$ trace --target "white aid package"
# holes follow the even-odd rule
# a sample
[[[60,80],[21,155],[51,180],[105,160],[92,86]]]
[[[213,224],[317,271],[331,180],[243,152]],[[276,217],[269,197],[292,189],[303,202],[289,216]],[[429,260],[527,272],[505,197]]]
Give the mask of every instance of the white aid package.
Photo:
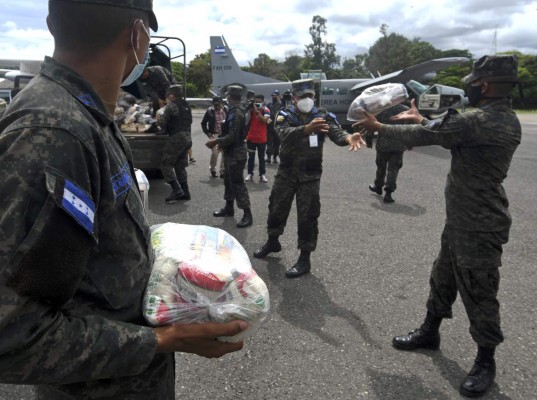
[[[169,325],[176,322],[184,324],[207,322],[227,322],[239,319],[248,322],[248,329],[232,337],[220,337],[219,340],[226,342],[237,342],[242,340],[252,332],[268,315],[270,302],[268,290],[265,284],[252,267],[247,253],[235,238],[223,230],[207,226],[166,223],[151,227],[151,240],[155,258],[143,303],[143,311],[145,319],[153,326]]]
[[[375,115],[391,107],[401,103],[408,98],[407,90],[403,84],[395,83],[389,83],[387,84],[373,86],[363,91],[350,105],[347,115],[347,120],[352,121],[359,121],[364,119],[364,112]]]

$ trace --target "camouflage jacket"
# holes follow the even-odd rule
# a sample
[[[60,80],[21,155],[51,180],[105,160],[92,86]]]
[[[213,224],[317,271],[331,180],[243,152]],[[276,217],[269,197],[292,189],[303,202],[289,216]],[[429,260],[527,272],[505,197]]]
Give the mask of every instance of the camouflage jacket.
[[[149,70],[149,76],[145,79],[140,79],[146,90],[148,96],[152,98],[157,97],[162,100],[166,100],[166,92],[170,86],[177,83],[171,72],[165,68],[161,66],[151,66],[146,68]]]
[[[294,105],[279,111],[276,120],[276,132],[279,134],[281,142],[280,147],[280,162],[277,174],[285,178],[295,180],[302,182],[320,179],[322,172],[323,150],[326,135],[318,133],[306,136],[304,132],[305,126],[311,122],[314,118],[325,118],[330,127],[327,137],[332,141],[339,146],[346,146],[348,133],[340,127],[334,115],[323,108],[318,108],[314,107],[305,120],[296,109]],[[317,146],[312,146],[313,141],[317,141]]]
[[[40,72],[18,96],[0,121],[0,250],[0,381],[6,383],[46,385],[48,393],[59,391],[75,398],[114,398],[147,399],[157,393],[167,399],[174,389],[172,355],[156,354],[156,336],[143,319],[141,306],[152,263],[150,234],[133,170],[129,146],[89,83],[71,69],[47,57]],[[52,394],[48,398],[60,398]]]
[[[239,160],[246,159],[247,153],[245,142],[247,128],[245,122],[245,115],[240,104],[235,105],[231,105],[226,116],[226,119],[222,127],[222,133],[216,141],[219,146],[227,157],[233,157]]]
[[[417,124],[404,126],[384,125],[378,134],[399,139],[408,146],[440,145],[451,150],[452,158],[445,189],[447,224],[460,230],[491,232],[507,229],[511,226],[511,218],[508,208],[508,200],[502,184],[506,177],[514,153],[521,140],[521,125],[507,98],[461,114],[450,112],[443,120],[423,121],[422,125]]]
[[[402,152],[407,150],[407,146],[402,142],[395,137],[391,137],[386,135],[380,135],[377,139],[375,145],[376,151],[383,152]],[[396,122],[391,122],[389,119],[393,116],[398,114],[409,109],[405,106],[400,104],[383,111],[376,116],[378,120],[382,123],[389,124],[409,124],[409,122],[402,121]]]
[[[180,134],[184,137],[185,141],[191,141],[191,133],[192,115],[191,108],[185,99],[178,99],[175,101],[167,104],[161,117],[158,124],[162,130],[162,133],[170,136]]]

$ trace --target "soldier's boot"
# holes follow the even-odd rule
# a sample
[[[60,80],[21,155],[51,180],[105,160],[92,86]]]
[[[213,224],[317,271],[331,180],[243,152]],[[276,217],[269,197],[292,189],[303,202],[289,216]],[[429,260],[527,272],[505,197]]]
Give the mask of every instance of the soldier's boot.
[[[235,225],[239,228],[245,228],[251,226],[253,223],[253,217],[251,211],[249,207],[244,209],[244,213],[242,219]]]
[[[393,199],[391,195],[392,191],[390,190],[385,190],[385,194],[383,200],[384,203],[394,203],[395,200]]]
[[[255,258],[264,258],[269,254],[273,252],[280,252],[282,248],[277,236],[269,236],[267,242],[260,248],[256,250],[253,254]]]
[[[172,193],[166,198],[165,197],[165,202],[169,204],[172,204],[176,202],[181,199],[182,196],[184,196],[184,193],[181,187],[181,186],[177,180],[175,180],[168,182],[170,185],[172,189]]]
[[[218,217],[230,217],[234,216],[234,210],[233,201],[226,201],[226,206],[218,211],[213,212],[213,216]]]
[[[178,199],[180,200],[191,200],[191,196],[189,190],[188,183],[185,182],[180,184],[184,193],[185,194]]]
[[[275,154],[273,157],[273,162],[274,164],[278,164],[277,156]]]
[[[269,154],[267,154],[267,159],[264,161],[268,164],[271,164],[271,155]]]
[[[460,393],[468,397],[479,397],[485,394],[491,386],[494,381],[496,372],[496,366],[494,356],[495,348],[488,348],[480,346],[478,348],[478,353],[472,368],[461,384],[460,389]]]
[[[311,270],[310,256],[310,252],[301,251],[298,261],[284,274],[288,278],[294,278],[299,277],[307,273]]]
[[[439,329],[442,319],[428,311],[424,322],[421,327],[411,332],[407,335],[399,336],[394,337],[392,341],[393,346],[399,349],[405,350],[426,349],[437,350],[440,345],[440,338]]]
[[[369,186],[369,190],[379,195],[382,195],[382,188],[377,187],[373,184],[370,184]]]

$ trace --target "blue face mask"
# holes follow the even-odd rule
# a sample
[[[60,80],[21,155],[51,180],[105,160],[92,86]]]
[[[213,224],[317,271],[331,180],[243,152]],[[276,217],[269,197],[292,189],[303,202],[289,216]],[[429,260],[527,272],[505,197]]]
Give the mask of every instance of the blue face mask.
[[[136,52],[132,43],[132,33],[131,35],[131,43],[134,53],[137,64],[133,68],[129,75],[124,79],[120,86],[124,87],[129,85],[136,81],[140,77],[149,61],[150,57],[149,56],[149,47],[147,50],[145,56],[144,62],[142,63],[139,62]],[[141,21],[144,32],[148,35],[150,39],[150,35]]]

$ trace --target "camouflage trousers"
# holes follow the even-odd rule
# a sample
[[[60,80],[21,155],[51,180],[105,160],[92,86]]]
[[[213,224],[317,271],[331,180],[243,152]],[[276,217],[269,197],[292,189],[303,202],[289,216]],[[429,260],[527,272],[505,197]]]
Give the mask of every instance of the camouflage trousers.
[[[268,157],[272,156],[277,157],[279,156],[280,142],[280,138],[278,133],[273,128],[269,128],[268,130],[267,128],[267,144],[266,153]]]
[[[225,188],[224,193],[224,198],[226,201],[236,201],[238,209],[250,208],[250,201],[248,191],[246,187],[243,175],[246,163],[246,157],[237,158],[232,155],[226,154],[224,153],[223,157],[224,165],[224,184]]]
[[[394,192],[397,187],[396,182],[399,170],[400,170],[403,164],[403,152],[395,151],[385,152],[381,151],[377,151],[376,156],[376,166],[377,164],[376,176],[374,184],[377,188],[381,188],[385,185],[385,190],[388,192]]]
[[[189,164],[188,157],[188,151],[192,146],[192,140],[185,140],[184,136],[179,133],[171,136],[165,145],[163,152],[161,164],[161,171],[165,182],[170,182],[176,180],[181,184],[187,183],[187,175],[186,168]]]
[[[269,236],[279,236],[283,234],[294,198],[296,197],[298,236],[298,249],[311,252],[316,249],[318,234],[318,219],[320,215],[320,180],[303,182],[293,181],[276,175],[269,199],[269,213],[267,223],[267,231]]]
[[[497,299],[500,277],[498,268],[501,264],[502,245],[506,243],[508,238],[508,231],[496,232],[469,232],[457,230],[446,226],[442,234],[440,252],[433,265],[430,277],[430,291],[427,303],[427,309],[436,316],[446,318],[452,318],[452,307],[458,292],[460,295],[470,322],[470,333],[474,341],[479,345],[485,347],[495,347],[503,341],[503,336],[500,325],[499,303]]]

